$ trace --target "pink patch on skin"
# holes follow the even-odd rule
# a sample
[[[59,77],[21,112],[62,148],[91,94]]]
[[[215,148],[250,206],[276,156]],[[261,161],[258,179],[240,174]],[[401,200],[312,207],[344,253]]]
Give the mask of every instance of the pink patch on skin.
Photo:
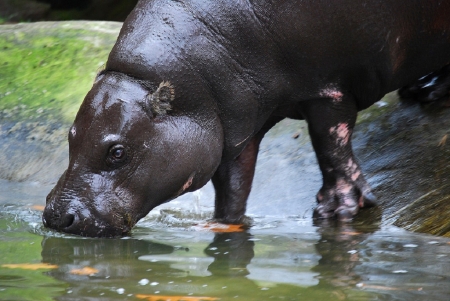
[[[343,200],[340,203],[348,207],[352,207],[356,205],[355,200],[349,195],[353,187],[353,186],[344,180],[340,179],[342,180],[338,180],[336,185],[337,191],[338,194],[343,196]]]
[[[355,206],[355,202],[352,198],[348,197],[345,198],[343,203],[348,207],[353,207]]]
[[[364,203],[364,197],[365,196],[361,195],[358,201],[359,207],[362,208],[363,208],[365,204]]]
[[[337,140],[337,144],[341,146],[344,146],[348,144],[350,136],[350,131],[348,128],[348,124],[346,123],[339,123],[338,125],[333,127],[329,129],[330,134],[332,134],[336,136]]]
[[[195,174],[191,175],[185,183],[180,189],[177,195],[178,196],[185,192],[188,188],[192,185]]]
[[[353,181],[356,181],[359,177],[361,173],[359,170],[352,174],[352,177],[351,177]]]
[[[76,128],[74,127],[72,127],[70,131],[73,137],[77,136],[76,135]]]
[[[337,185],[337,189],[338,193],[340,193],[346,195],[351,192],[352,186],[352,185],[347,183],[346,181],[342,180],[338,180]]]
[[[190,187],[192,185],[193,177],[191,176],[183,186],[182,189],[182,191],[184,191]]]
[[[360,175],[361,173],[357,164],[353,162],[354,161],[350,158],[347,164],[348,171],[350,172],[351,177],[352,181],[356,181]]]
[[[330,87],[329,87],[320,91],[319,95],[322,97],[327,97],[333,99],[334,102],[341,102],[343,97],[343,93],[337,89]]]
[[[320,192],[317,194],[317,198],[318,202],[322,202],[324,198],[322,194]]]

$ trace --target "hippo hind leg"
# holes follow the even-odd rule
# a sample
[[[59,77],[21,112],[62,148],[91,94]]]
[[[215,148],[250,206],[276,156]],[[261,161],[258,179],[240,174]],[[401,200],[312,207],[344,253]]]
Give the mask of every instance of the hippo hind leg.
[[[357,108],[355,99],[350,95],[339,92],[324,98],[305,101],[300,104],[301,111],[307,122],[311,139],[323,177],[323,185],[317,195],[318,204],[314,213],[314,218],[325,218],[336,217],[341,220],[350,220],[362,207],[375,206],[376,199],[364,177],[358,163],[353,154],[351,143],[351,138],[357,115]]]
[[[438,102],[438,104],[442,104],[447,106],[450,105],[449,101],[450,87],[450,65],[447,65],[439,70],[431,73],[419,79],[413,83],[403,87],[398,90],[398,94],[401,99],[417,101],[417,102],[424,103]]]

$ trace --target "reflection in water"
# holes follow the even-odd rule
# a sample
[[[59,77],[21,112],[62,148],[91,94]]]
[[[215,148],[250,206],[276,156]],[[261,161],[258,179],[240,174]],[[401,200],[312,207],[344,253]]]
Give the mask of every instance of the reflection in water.
[[[448,259],[450,248],[448,240],[408,233],[404,231],[393,232],[381,230],[376,227],[354,223],[350,224],[332,225],[326,223],[317,225],[317,233],[289,234],[240,232],[236,233],[207,233],[171,230],[142,233],[133,238],[123,239],[90,239],[66,237],[47,237],[42,242],[42,257],[44,263],[55,264],[60,268],[45,272],[68,286],[58,300],[77,300],[81,299],[98,300],[136,300],[136,294],[148,296],[202,296],[227,300],[268,300],[272,299],[297,300],[426,300],[432,295],[434,300],[447,300],[449,292],[450,266]],[[89,267],[96,271],[89,275],[75,275],[73,270]]]
[[[253,236],[246,232],[238,232],[234,233],[226,233],[216,234],[213,241],[205,250],[205,254],[215,259],[209,266],[208,269],[213,275],[225,277],[243,277],[248,275],[247,265],[249,264],[254,256],[254,241],[250,240]]]
[[[59,269],[47,273],[52,276],[69,284],[68,293],[58,299],[63,300],[74,300],[83,295],[96,300],[118,298],[140,294],[191,296],[207,296],[245,300],[264,300],[271,297],[284,298],[300,297],[326,299],[336,297],[337,287],[342,287],[339,293],[344,296],[349,294],[344,290],[357,292],[349,295],[367,297],[367,293],[355,290],[355,285],[361,278],[352,270],[357,262],[355,255],[348,252],[365,236],[353,235],[354,229],[329,231],[327,227],[318,243],[316,234],[306,239],[299,236],[260,236],[256,238],[248,232],[228,233],[216,233],[211,243],[205,248],[205,241],[192,242],[189,247],[171,246],[142,239],[101,239],[63,238],[49,237],[42,241],[42,256],[44,262],[58,265]],[[91,275],[73,275],[72,270],[89,267],[99,271]],[[314,246],[321,256],[320,260],[314,252]],[[255,259],[255,246],[258,253]]]
[[[132,239],[82,239],[76,238],[70,239],[64,238],[48,237],[43,240],[42,245],[42,256],[44,262],[51,262],[56,265],[60,266],[59,270],[54,272],[54,276],[63,280],[78,279],[78,276],[73,276],[70,272],[81,267],[92,267],[99,271],[95,276],[95,279],[104,278],[126,278],[134,276],[137,271],[133,268],[140,255],[147,254],[168,254],[173,252],[174,248],[170,246],[151,242]],[[66,277],[70,279],[63,279]]]
[[[42,254],[43,262],[52,262],[60,267],[56,270],[49,271],[48,274],[71,285],[67,290],[68,294],[58,299],[63,300],[78,300],[82,296],[97,297],[99,301],[103,298],[108,299],[114,297],[118,298],[123,288],[131,283],[136,286],[138,280],[135,278],[146,273],[147,266],[140,265],[137,258],[144,254],[168,254],[174,252],[174,247],[156,243],[132,239],[91,239],[47,237],[42,242]],[[77,275],[72,272],[82,269],[88,267],[96,271],[96,273],[89,275]]]
[[[363,260],[360,253],[360,249],[361,243],[365,241],[369,236],[379,229],[375,226],[369,227],[355,223],[356,224],[341,223],[337,221],[332,221],[325,220],[316,222],[321,237],[316,246],[316,250],[321,256],[318,265],[312,269],[320,274],[320,282],[326,282],[336,287],[353,287],[361,281],[361,276],[356,274],[354,270],[356,266],[361,264]]]
[[[320,274],[318,287],[328,288],[337,300],[357,300],[355,289],[367,275],[361,275],[357,273],[355,268],[364,263],[363,255],[360,251],[362,243],[373,233],[379,228],[367,227],[356,224],[341,223],[337,221],[319,221],[315,224],[319,226],[318,231],[321,235],[320,241],[316,244],[316,249],[321,258],[316,266],[312,270]],[[366,300],[367,296],[359,296],[362,300]]]

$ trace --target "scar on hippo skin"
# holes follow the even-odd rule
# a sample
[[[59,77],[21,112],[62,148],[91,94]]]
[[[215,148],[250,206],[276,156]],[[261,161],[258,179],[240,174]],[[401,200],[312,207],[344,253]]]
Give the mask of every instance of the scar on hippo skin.
[[[252,135],[253,133],[248,136],[243,140],[235,145],[235,147],[236,147],[240,145],[246,141],[248,140],[246,139],[249,139]]]
[[[329,129],[329,133],[335,137],[337,145],[342,147],[347,145],[349,141],[351,133],[351,132],[348,127],[348,123],[339,123],[339,124]]]
[[[338,214],[339,211],[348,211],[348,210],[357,212],[355,211],[359,210],[356,208],[360,205],[358,200],[356,199],[355,198],[354,193],[355,195],[354,186],[350,183],[348,182],[343,179],[339,179],[336,184],[336,194],[340,196],[341,201],[340,202],[340,206],[336,209],[335,214]],[[346,218],[350,218],[354,215],[353,214],[349,214]]]
[[[150,111],[153,117],[158,116],[162,116],[167,115],[167,111],[173,110],[170,104],[175,98],[175,90],[172,84],[167,81],[162,81],[159,86],[155,92],[147,96],[147,107]]]
[[[179,191],[177,195],[178,196],[180,196],[182,194],[192,185],[193,181],[194,178],[196,173],[195,172],[191,174],[188,179]]]

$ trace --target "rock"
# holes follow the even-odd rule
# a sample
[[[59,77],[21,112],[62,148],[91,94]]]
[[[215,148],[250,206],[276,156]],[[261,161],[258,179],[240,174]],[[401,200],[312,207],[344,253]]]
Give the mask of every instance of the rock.
[[[0,118],[0,178],[12,181],[39,181],[43,183],[54,181],[64,170],[67,164],[68,151],[67,142],[67,131],[77,111],[97,72],[105,62],[108,54],[114,43],[122,23],[73,21],[71,22],[43,22],[26,24],[4,25],[0,26]]]
[[[373,106],[360,114],[360,119],[353,141],[356,155],[362,163],[362,167],[379,200],[382,217],[382,224],[392,224],[410,230],[450,237],[450,181],[450,145],[444,141],[450,130],[450,110],[446,108],[431,106],[422,106],[417,103],[400,102],[396,94],[389,94],[384,99],[386,106],[379,108]]]
[[[49,12],[51,7],[49,4],[43,3],[38,2],[30,0],[2,0],[0,3],[0,24],[3,22],[13,22],[30,21],[34,21],[42,19],[46,17]]]

